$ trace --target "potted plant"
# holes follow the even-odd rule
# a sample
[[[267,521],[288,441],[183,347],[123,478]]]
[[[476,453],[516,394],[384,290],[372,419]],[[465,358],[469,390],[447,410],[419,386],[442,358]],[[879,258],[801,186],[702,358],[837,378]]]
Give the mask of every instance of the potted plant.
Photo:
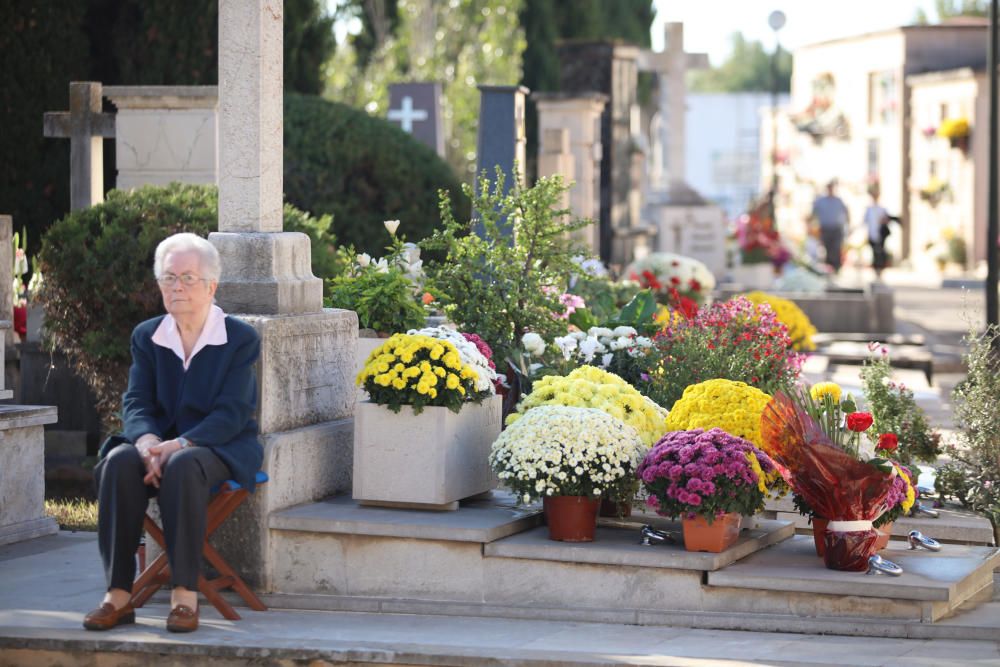
[[[668,303],[674,290],[679,296],[689,299],[697,305],[705,303],[715,286],[715,277],[704,263],[692,258],[668,252],[655,252],[634,261],[624,270],[623,276],[638,283],[643,289],[651,289],[662,303]]]
[[[753,291],[741,296],[758,305],[767,304],[771,308],[779,322],[786,327],[794,350],[800,352],[814,351],[816,347],[812,337],[817,334],[817,330],[808,317],[797,304],[793,301],[760,291]]]
[[[603,494],[620,495],[623,488],[630,486],[644,450],[639,434],[634,428],[598,409],[557,405],[544,405],[530,410],[510,425],[493,444],[489,457],[490,465],[502,483],[516,494],[522,503],[542,498],[550,539],[578,542],[593,541],[600,498]]]
[[[489,365],[473,344],[461,351],[450,341],[423,335],[395,334],[370,354],[356,382],[365,389],[371,399],[358,403],[355,413],[353,495],[360,503],[436,509],[456,509],[461,499],[491,491],[495,481],[486,462],[490,446],[500,431],[501,407],[490,380],[479,372]]]
[[[947,139],[953,148],[957,148],[963,152],[967,151],[969,138],[971,132],[971,128],[968,120],[964,117],[957,117],[944,119],[937,131],[938,135]]]
[[[427,314],[425,307],[428,302],[424,298],[422,265],[419,248],[397,236],[399,221],[392,220],[383,222],[392,239],[385,257],[374,259],[366,253],[358,254],[349,269],[343,274],[329,280],[329,293],[326,299],[326,306],[356,311],[358,316],[359,332],[356,370],[360,371],[371,352],[383,343],[385,338],[394,333],[424,326]]]
[[[767,455],[747,441],[729,434],[719,428],[676,431],[666,434],[645,457],[638,469],[638,475],[649,497],[646,502],[661,515],[682,519],[685,548],[690,551],[722,552],[738,540],[741,516],[754,514],[762,510],[772,485],[779,479],[777,468]]]
[[[667,430],[665,424],[667,414],[665,410],[643,395],[618,376],[595,367],[584,365],[563,376],[553,375],[545,376],[533,383],[532,391],[518,403],[517,410],[505,419],[509,427],[540,406],[553,405],[593,408],[600,410],[632,427],[638,434],[643,447],[643,453]],[[638,484],[633,477],[633,482],[605,492],[601,514],[605,516],[624,516],[630,514],[632,501],[638,490]]]

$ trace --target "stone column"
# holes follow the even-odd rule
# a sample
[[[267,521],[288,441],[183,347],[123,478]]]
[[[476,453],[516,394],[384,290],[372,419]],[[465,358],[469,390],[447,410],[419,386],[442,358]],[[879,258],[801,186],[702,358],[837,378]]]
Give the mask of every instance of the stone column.
[[[115,150],[117,173],[116,188],[129,189],[149,184],[164,185],[174,182],[216,184],[218,179],[217,122],[218,92],[216,86],[105,86],[102,93],[118,108],[115,117]]]
[[[237,313],[261,335],[261,356],[258,365],[258,419],[265,452],[264,467],[270,479],[232,519],[220,528],[216,545],[248,581],[266,590],[272,590],[272,565],[268,518],[273,511],[350,490],[353,452],[354,370],[358,325],[355,312],[322,308],[322,282],[312,275],[309,238],[303,234],[282,232],[282,0],[219,0],[219,231],[208,237],[222,255],[223,273],[217,299],[227,312]]]
[[[573,163],[573,184],[569,192],[569,207],[575,216],[594,220],[595,224],[579,232],[585,234],[585,241],[595,254],[600,254],[600,168],[602,156],[601,131],[601,116],[608,97],[599,93],[568,95],[557,93],[536,93],[531,97],[536,103],[539,133],[544,137],[547,130],[565,128],[569,134],[569,147]],[[539,174],[546,175],[542,172],[540,158]]]
[[[13,345],[13,326],[12,328],[14,299],[13,291],[10,287],[13,282],[13,251],[12,244],[13,226],[12,217],[8,215],[0,215],[0,285],[6,286],[6,289],[0,289],[0,329],[3,333],[2,336],[3,344],[0,348],[0,369],[4,368],[4,358],[6,345]],[[0,389],[3,389],[3,377],[0,375]]]

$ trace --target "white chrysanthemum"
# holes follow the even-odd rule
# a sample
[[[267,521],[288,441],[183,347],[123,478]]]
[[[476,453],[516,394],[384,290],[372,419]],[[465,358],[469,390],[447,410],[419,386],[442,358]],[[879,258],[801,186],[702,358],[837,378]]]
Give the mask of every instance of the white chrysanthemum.
[[[494,383],[497,378],[496,372],[490,367],[487,359],[479,350],[476,345],[465,338],[460,332],[444,327],[428,327],[423,329],[407,331],[411,335],[423,335],[450,342],[456,347],[462,364],[472,367],[478,375],[475,385],[476,392],[484,392],[495,393]]]

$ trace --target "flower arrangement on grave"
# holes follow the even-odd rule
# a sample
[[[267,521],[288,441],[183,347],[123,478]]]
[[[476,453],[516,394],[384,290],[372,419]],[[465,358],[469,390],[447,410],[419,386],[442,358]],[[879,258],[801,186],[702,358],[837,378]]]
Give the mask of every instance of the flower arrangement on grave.
[[[827,284],[827,277],[817,270],[794,262],[791,266],[786,266],[781,275],[776,278],[773,284],[773,289],[782,292],[789,292],[811,294],[820,294],[825,291]]]
[[[926,415],[916,402],[913,391],[903,383],[894,381],[891,376],[891,361],[888,349],[875,343],[869,345],[870,355],[862,367],[860,374],[865,402],[873,417],[874,423],[874,432],[895,438],[898,448],[892,450],[894,459],[906,465],[919,461],[933,463],[940,455],[940,434],[932,428]]]
[[[936,206],[947,196],[951,193],[950,185],[945,181],[934,175],[919,191],[920,198],[927,202],[932,206]]]
[[[742,296],[757,305],[766,304],[773,310],[779,322],[785,325],[788,331],[788,335],[792,342],[792,349],[800,352],[816,350],[812,337],[818,332],[808,317],[794,301],[760,291],[753,291],[742,295]]]
[[[871,414],[856,411],[850,396],[844,397],[838,385],[825,382],[806,391],[802,388],[776,394],[768,404],[761,419],[762,447],[782,469],[782,473],[793,490],[813,513],[828,520],[823,537],[825,565],[832,570],[865,571],[868,567],[868,558],[875,553],[879,534],[872,523],[890,509],[890,495],[893,491],[894,479],[899,473],[897,466],[876,454],[875,445],[865,446],[860,436],[872,426]],[[887,439],[882,442],[884,448],[891,443]]]
[[[330,279],[326,306],[353,310],[357,313],[360,329],[369,329],[381,334],[420,327],[425,323],[429,303],[424,298],[422,261],[419,248],[412,244],[405,243],[401,236],[397,236],[399,220],[390,220],[383,223],[392,238],[385,257],[374,259],[366,253],[359,254],[346,273]]]
[[[13,298],[13,330],[23,339],[27,334],[27,296],[36,293],[41,286],[41,273],[35,265],[30,284],[26,286],[23,279],[24,274],[28,272],[27,239],[26,227],[21,233],[15,232],[12,237],[13,262],[12,269],[13,280],[12,284]]]
[[[640,336],[634,327],[622,325],[614,328],[604,327],[592,327],[585,332],[575,331],[554,339],[553,343],[563,361],[576,366],[589,365],[598,367],[622,378],[631,384],[647,369],[646,359],[652,348],[652,340],[645,336]]]
[[[547,404],[532,409],[510,424],[493,444],[489,459],[490,465],[503,485],[510,489],[524,502],[552,496],[617,496],[622,489],[631,488],[634,473],[647,449],[635,428],[597,408]]]
[[[364,387],[373,402],[387,407],[394,412],[399,412],[402,405],[410,405],[417,415],[427,406],[444,406],[457,413],[467,401],[480,402],[492,393],[492,386],[487,379],[485,385],[476,366],[464,363],[456,346],[450,341],[422,335],[395,334],[370,354],[363,369],[357,377],[357,384]]]
[[[772,263],[775,267],[780,268],[791,259],[791,254],[782,243],[780,235],[774,225],[771,215],[771,200],[762,197],[748,212],[737,218],[734,235],[740,249],[741,264],[753,264]]]
[[[937,130],[938,135],[953,142],[958,140],[966,138],[970,135],[971,129],[968,119],[964,117],[957,117],[953,118],[947,118],[943,120]]]
[[[669,413],[666,423],[668,431],[682,431],[719,428],[733,436],[744,439],[759,447],[762,441],[760,429],[760,418],[771,397],[760,390],[743,382],[720,379],[713,379],[687,387],[682,396],[673,406]]]
[[[473,334],[465,334],[446,327],[426,327],[419,329],[412,329],[407,332],[408,335],[424,336],[450,342],[457,351],[462,365],[473,368],[476,372],[475,391],[480,392],[495,393],[495,385],[498,379],[492,360],[483,352],[492,355],[492,351],[481,338]]]
[[[705,264],[693,258],[666,252],[656,252],[634,261],[624,270],[623,276],[638,283],[641,287],[653,290],[660,301],[666,303],[673,295],[675,299],[685,298],[691,300],[696,305],[704,304],[715,285],[715,277]]]
[[[778,470],[767,454],[746,440],[732,435],[719,428],[672,431],[666,434],[646,455],[637,472],[648,495],[647,505],[663,516],[674,517],[700,515],[710,524],[724,513],[752,515],[762,510],[773,485],[781,480]]]
[[[676,317],[654,337],[654,349],[650,355],[649,382],[636,384],[638,388],[659,404],[669,408],[680,398],[687,387],[710,379],[724,379],[746,383],[768,394],[792,385],[799,375],[803,357],[792,349],[792,342],[785,327],[770,309],[754,304],[745,298],[737,297],[722,303],[714,303],[703,308],[691,319]]]
[[[655,443],[666,430],[665,423],[667,412],[618,376],[592,366],[582,366],[563,376],[546,376],[535,382],[531,393],[521,399],[516,410],[505,419],[508,426],[515,424],[534,409],[547,405],[558,405],[599,409],[635,429],[646,447]]]

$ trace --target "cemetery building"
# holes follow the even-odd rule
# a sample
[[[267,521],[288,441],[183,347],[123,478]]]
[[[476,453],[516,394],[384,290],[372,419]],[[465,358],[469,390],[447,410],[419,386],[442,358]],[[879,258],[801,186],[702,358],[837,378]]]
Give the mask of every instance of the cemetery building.
[[[830,180],[838,180],[838,194],[848,207],[855,238],[864,239],[861,224],[871,185],[879,184],[882,206],[903,220],[902,231],[889,238],[889,251],[898,261],[921,253],[924,233],[914,231],[918,220],[912,207],[911,189],[927,176],[913,172],[911,120],[915,111],[911,76],[982,65],[986,57],[987,25],[977,18],[934,25],[905,26],[807,45],[795,51],[789,108],[778,120],[778,174],[777,223],[785,234],[802,237],[813,200]],[[761,133],[761,183],[764,188],[771,183],[770,150],[771,123],[764,121]]]

